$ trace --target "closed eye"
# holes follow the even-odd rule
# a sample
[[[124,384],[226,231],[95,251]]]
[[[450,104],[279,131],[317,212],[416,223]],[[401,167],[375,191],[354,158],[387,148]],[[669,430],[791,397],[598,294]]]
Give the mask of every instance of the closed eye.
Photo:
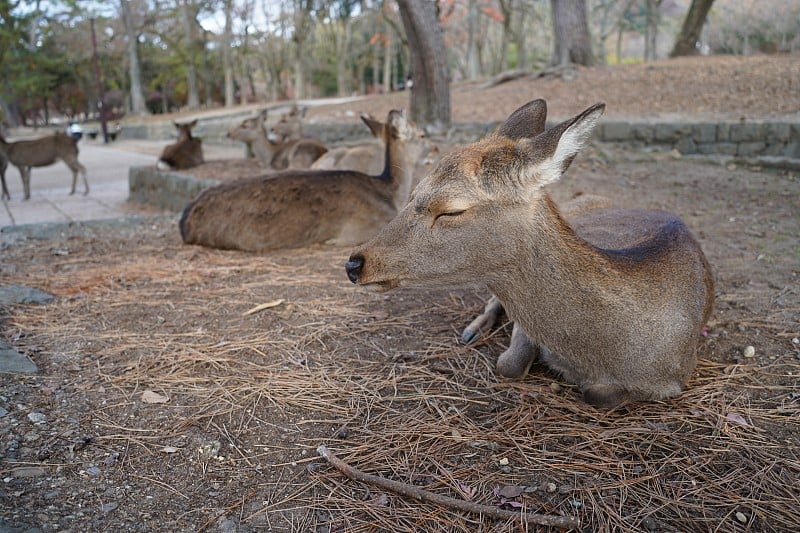
[[[457,217],[465,213],[465,210],[459,210],[457,211],[452,211],[439,213],[435,218],[434,221],[437,220],[442,217],[447,217],[451,218],[453,217]]]

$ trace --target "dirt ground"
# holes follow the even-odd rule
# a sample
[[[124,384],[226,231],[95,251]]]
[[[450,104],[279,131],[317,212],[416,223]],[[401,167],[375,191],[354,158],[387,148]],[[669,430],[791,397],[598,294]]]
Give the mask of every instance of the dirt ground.
[[[699,239],[716,275],[716,306],[706,335],[699,340],[700,365],[681,396],[668,401],[632,404],[607,413],[585,405],[573,387],[537,365],[524,380],[496,377],[493,364],[508,342],[508,324],[472,347],[459,343],[460,330],[482,309],[486,291],[398,291],[377,296],[350,285],[342,268],[350,250],[323,246],[255,254],[183,246],[177,232],[177,217],[160,217],[118,228],[65,229],[61,239],[19,241],[1,251],[0,282],[37,287],[59,297],[52,304],[11,306],[3,313],[0,335],[41,368],[38,376],[3,376],[0,394],[0,531],[538,531],[541,527],[477,515],[411,499],[343,476],[316,453],[322,444],[362,471],[452,497],[494,507],[578,518],[582,531],[795,531],[800,523],[796,486],[800,486],[800,178],[797,173],[602,145],[588,147],[550,193],[560,202],[581,191],[607,195],[626,205],[670,210],[681,216]],[[487,90],[463,90],[454,94],[455,116],[498,121],[525,100],[546,93],[552,113],[575,114],[597,98],[585,88],[602,87],[624,116],[650,112],[634,104],[655,90],[643,73],[658,72],[659,100],[652,112],[723,115],[726,108],[751,118],[775,117],[800,111],[798,56],[667,61],[651,66],[581,69],[574,80],[522,80]],[[697,71],[690,90],[682,86],[688,64]],[[669,97],[689,92],[699,96],[667,104]],[[364,102],[376,112],[388,96]],[[342,107],[314,111],[334,117]]]

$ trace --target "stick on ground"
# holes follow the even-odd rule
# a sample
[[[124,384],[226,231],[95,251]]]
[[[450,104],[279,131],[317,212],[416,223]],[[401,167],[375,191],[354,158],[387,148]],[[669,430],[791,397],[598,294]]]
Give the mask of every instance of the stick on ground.
[[[351,466],[334,455],[325,445],[317,447],[317,452],[334,467],[350,479],[374,485],[380,488],[422,501],[474,514],[478,514],[501,519],[513,519],[535,524],[565,528],[578,528],[580,524],[579,520],[575,518],[504,510],[496,507],[478,504],[438,494],[404,483],[365,473]]]

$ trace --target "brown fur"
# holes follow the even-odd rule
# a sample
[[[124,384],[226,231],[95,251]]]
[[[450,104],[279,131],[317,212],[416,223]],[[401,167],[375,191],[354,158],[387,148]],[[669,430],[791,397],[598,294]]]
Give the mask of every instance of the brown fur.
[[[276,136],[281,142],[285,142],[293,140],[299,140],[303,138],[303,125],[302,121],[305,116],[306,108],[300,108],[294,104],[290,110],[282,115],[279,119],[270,129],[270,133]],[[263,112],[265,120],[266,118],[266,109]]]
[[[174,169],[188,169],[202,164],[204,160],[202,146],[202,140],[197,138],[193,137],[191,131],[197,125],[197,120],[185,124],[173,123],[179,132],[178,141],[165,147],[159,160]]]
[[[52,165],[58,160],[62,160],[70,169],[73,175],[72,185],[70,194],[75,194],[78,172],[82,175],[85,190],[83,194],[88,194],[89,188],[86,176],[86,169],[77,159],[78,154],[77,139],[59,132],[53,135],[33,140],[26,140],[9,143],[0,135],[0,151],[6,160],[18,168],[23,182],[24,196],[25,201],[30,198],[30,176],[32,167],[40,167]],[[6,165],[0,164],[2,179],[3,196],[10,198],[6,185],[4,176]]]
[[[515,377],[524,375],[536,357],[580,387],[586,400],[598,406],[612,406],[627,400],[654,400],[678,395],[696,365],[695,346],[713,305],[713,281],[710,268],[695,238],[675,215],[658,211],[615,209],[602,202],[591,202],[583,209],[576,209],[568,222],[543,188],[558,179],[590,135],[604,108],[595,105],[573,119],[542,132],[534,125],[542,123],[547,112],[543,101],[534,101],[514,113],[495,135],[450,154],[415,190],[407,207],[376,236],[352,254],[346,266],[351,281],[380,291],[400,287],[438,287],[485,283],[515,322],[511,346],[498,360],[498,374]]]
[[[382,142],[385,124],[375,119],[370,114],[362,113],[360,118],[367,126],[377,142],[362,143],[354,146],[344,146],[330,150],[312,164],[311,168],[323,170],[328,169],[339,169],[354,170],[370,174],[379,174],[383,168],[385,156],[385,147]]]
[[[274,142],[269,139],[264,127],[268,111],[264,110],[258,116],[246,119],[236,127],[231,129],[227,134],[229,138],[241,141],[250,146],[256,157],[264,168],[277,170],[292,169],[306,169],[311,167],[312,163],[328,151],[324,145],[313,139],[290,140]]]
[[[374,176],[352,171],[292,170],[214,187],[203,192],[185,208],[180,224],[181,233],[185,243],[249,251],[306,246],[313,243],[352,244],[364,242],[393,217],[407,200],[411,185],[413,166],[422,148],[416,128],[400,112],[391,111],[387,120],[386,139],[388,148],[383,175]]]

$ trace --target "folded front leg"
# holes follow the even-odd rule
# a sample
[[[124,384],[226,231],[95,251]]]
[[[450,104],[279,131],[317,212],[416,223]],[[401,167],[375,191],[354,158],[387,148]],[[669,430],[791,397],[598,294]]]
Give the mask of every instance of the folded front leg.
[[[511,340],[509,348],[498,357],[497,365],[496,369],[498,374],[507,377],[515,378],[525,376],[538,355],[539,351],[537,345],[533,343],[519,325],[514,323]]]

